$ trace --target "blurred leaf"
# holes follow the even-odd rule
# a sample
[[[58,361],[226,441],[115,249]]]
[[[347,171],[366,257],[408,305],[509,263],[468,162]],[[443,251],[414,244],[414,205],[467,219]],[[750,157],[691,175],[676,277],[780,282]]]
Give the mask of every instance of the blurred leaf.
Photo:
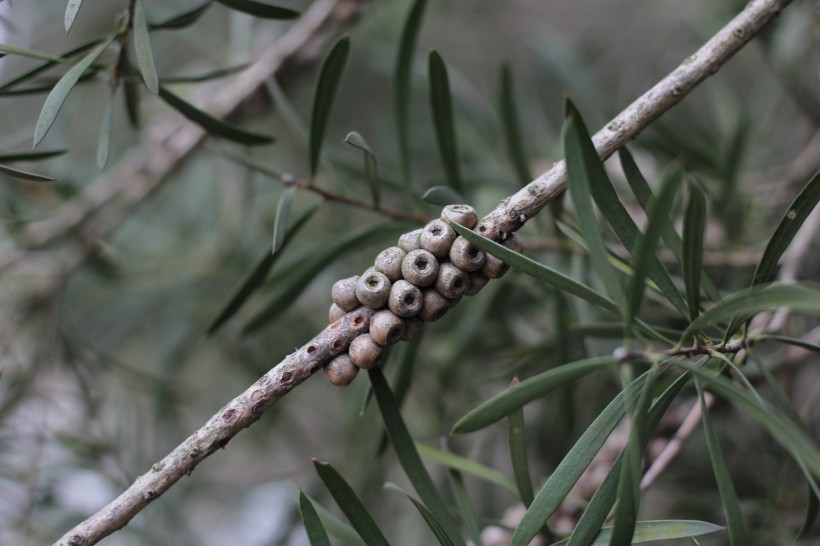
[[[312,503],[300,489],[299,498],[299,511],[311,546],[331,546],[330,540]]]
[[[449,185],[458,193],[464,193],[459,172],[457,146],[452,108],[449,82],[446,66],[441,56],[433,49],[429,55],[430,101],[437,142],[441,159]]]
[[[0,90],[7,90],[30,79],[57,64],[64,63],[71,63],[70,58],[79,54],[84,53],[99,44],[101,39],[97,38],[86,42],[85,42],[65,52],[58,57],[47,55],[49,60],[23,73],[0,86]],[[6,46],[0,45],[0,51]]]
[[[694,537],[724,531],[724,527],[702,521],[686,520],[654,520],[636,522],[635,532],[631,544],[637,544],[655,541]],[[612,528],[608,527],[602,529],[593,542],[590,542],[591,546],[605,546],[609,544]],[[569,546],[569,539],[552,544],[552,546]]]
[[[310,133],[309,154],[311,178],[314,178],[317,172],[326,126],[332,107],[334,98],[346,64],[350,48],[350,38],[345,36],[336,43],[325,59],[320,70],[312,111]]]
[[[97,164],[99,169],[104,169],[108,161],[113,127],[113,105],[117,88],[112,88],[102,119],[97,150]]]
[[[501,68],[500,101],[501,119],[506,139],[507,149],[520,183],[523,187],[533,180],[526,154],[522,141],[519,122],[518,111],[516,106],[512,75],[509,65],[505,64]]]
[[[412,502],[431,530],[439,543],[443,546],[453,546],[453,542],[449,538],[439,522],[434,515],[422,502],[415,498],[395,483],[388,482],[383,486],[386,490],[398,492],[405,496]]]
[[[421,443],[415,443],[415,446],[420,456],[433,460],[449,468],[475,476],[482,480],[499,486],[509,491],[514,495],[517,495],[516,485],[495,469],[494,469],[472,460],[453,453],[436,449]]]
[[[466,202],[466,199],[460,194],[452,188],[448,186],[437,185],[430,188],[426,191],[422,197],[423,200],[431,204],[445,206],[451,204],[461,204]]]
[[[307,146],[310,140],[309,131],[307,125],[293,104],[284,92],[275,77],[266,78],[265,85],[271,96],[276,109],[283,117],[289,128],[297,137],[300,144]]]
[[[331,464],[313,459],[313,463],[319,476],[333,497],[335,501],[357,532],[368,546],[390,546],[388,542],[363,504],[351,487]]]
[[[759,334],[754,336],[753,341],[762,340],[770,340],[800,347],[807,350],[820,353],[820,345],[816,344],[800,339],[784,336],[772,334]]]
[[[153,55],[151,47],[147,21],[144,9],[141,0],[134,0],[133,36],[134,40],[135,54],[140,72],[147,87],[154,94],[158,93],[159,82]]]
[[[402,30],[397,58],[394,85],[394,101],[399,149],[399,156],[405,189],[409,189],[412,183],[411,173],[410,137],[408,124],[410,85],[412,70],[413,58],[421,22],[426,4],[426,0],[415,0],[408,15]]]
[[[272,242],[272,246],[271,255],[276,254],[281,248],[286,235],[288,219],[292,202],[296,192],[296,188],[292,186],[286,189],[282,194],[277,205]]]
[[[394,450],[405,473],[424,504],[436,517],[438,522],[451,543],[457,546],[464,546],[464,542],[459,533],[458,528],[447,507],[422,463],[414,442],[407,429],[393,395],[379,367],[374,367],[367,371],[378,403],[387,432]]]
[[[68,0],[64,16],[64,20],[65,32],[68,33],[73,25],[84,0]]]
[[[0,43],[0,52],[8,54],[12,54],[29,58],[48,61],[53,65],[58,63],[65,64],[70,62],[68,59],[56,56],[43,52],[23,47],[8,44]]]
[[[397,360],[395,376],[393,386],[393,391],[397,406],[401,408],[404,400],[410,388],[412,380],[412,375],[421,341],[424,335],[424,328],[410,342],[401,344],[390,352],[391,358],[394,354]],[[388,442],[386,432],[382,431],[377,450],[377,456],[381,456],[387,448]],[[369,384],[370,390],[370,395],[372,395],[372,384]]]
[[[351,546],[367,546],[352,527],[332,514],[308,495],[304,493],[299,489],[292,485],[291,490],[298,505],[300,495],[304,495],[312,505],[325,529],[331,534],[341,540],[343,544]]]
[[[276,166],[260,162],[247,155],[237,153],[224,149],[215,149],[217,153],[231,161],[272,178],[280,182],[285,175],[284,171],[278,169]]]
[[[54,87],[46,99],[41,111],[35,130],[34,141],[34,148],[38,145],[51,127],[68,95],[83,74],[97,59],[114,40],[114,36],[110,36],[96,47],[63,75]]]
[[[372,198],[377,209],[380,205],[380,189],[379,182],[376,176],[377,164],[375,157],[367,143],[359,133],[352,131],[345,138],[345,142],[358,149],[363,152],[364,166],[366,177],[371,188]]]
[[[507,415],[509,448],[511,463],[518,493],[525,507],[529,507],[534,498],[534,492],[530,475],[525,434],[525,425],[523,407],[513,411]],[[513,390],[519,386],[520,382],[516,377],[509,390]]]
[[[51,151],[29,152],[24,152],[0,154],[0,161],[4,162],[29,161],[37,161],[49,159],[67,153],[67,150],[49,150]]]
[[[229,8],[257,17],[268,19],[291,19],[300,17],[300,13],[290,9],[263,3],[252,0],[215,0]]]
[[[623,301],[624,292],[618,277],[609,262],[606,248],[592,203],[592,189],[609,183],[601,161],[592,143],[588,132],[579,113],[568,97],[565,101],[565,121],[563,133],[563,139],[567,170],[567,186],[576,211],[576,216],[581,232],[589,250],[590,259],[609,297],[616,301]]]
[[[218,69],[201,74],[188,76],[180,76],[163,78],[162,82],[165,84],[186,83],[192,83],[203,82],[221,78],[235,74],[243,71],[249,67],[249,63],[244,63],[239,65]]]
[[[158,23],[149,23],[148,28],[152,30],[180,29],[189,26],[197,21],[204,13],[211,4],[208,0],[207,2],[178,14],[170,18]]]
[[[473,545],[478,546],[483,546],[483,542],[476,512],[474,507],[471,501],[462,476],[460,472],[451,469],[448,474],[450,481],[452,492],[459,510],[461,517],[470,539]]]
[[[682,269],[690,320],[694,320],[700,312],[700,282],[702,267],[703,244],[706,221],[706,202],[704,194],[696,184],[689,184],[689,198],[685,214],[683,230],[683,238]]]
[[[31,172],[18,169],[0,164],[0,173],[14,178],[26,180],[42,182],[55,181],[55,178]]]
[[[159,96],[169,105],[191,121],[197,124],[209,133],[241,144],[252,145],[270,144],[274,141],[273,137],[245,130],[218,119],[199,109],[170,92],[161,84],[158,89]]]
[[[127,78],[123,81],[124,99],[128,119],[131,126],[136,129],[140,127],[140,95],[139,84]]]

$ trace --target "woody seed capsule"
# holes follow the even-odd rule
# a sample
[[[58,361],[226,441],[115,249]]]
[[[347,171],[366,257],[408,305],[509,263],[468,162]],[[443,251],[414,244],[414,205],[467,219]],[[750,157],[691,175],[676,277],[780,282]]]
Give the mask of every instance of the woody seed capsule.
[[[347,386],[354,380],[359,370],[353,363],[349,355],[345,353],[335,358],[325,366],[323,371],[326,378],[333,384],[339,386]]]
[[[394,344],[400,341],[405,332],[406,327],[403,319],[397,316],[389,310],[384,310],[376,312],[372,317],[370,324],[370,335],[375,342],[382,346],[386,346]]]
[[[399,280],[392,284],[390,295],[388,301],[388,307],[393,313],[401,317],[411,317],[417,314],[422,307],[423,301],[421,290],[416,286],[405,280]]]
[[[405,280],[420,288],[431,285],[437,278],[439,267],[439,261],[429,252],[422,249],[418,249],[409,252],[402,263],[402,274]]]
[[[497,279],[502,277],[506,273],[509,268],[509,266],[498,258],[490,254],[487,254],[485,262],[481,269],[481,273],[488,278],[493,279]]]
[[[450,225],[441,220],[433,220],[424,227],[420,239],[421,247],[430,252],[437,258],[442,258],[447,256],[450,248],[456,238],[456,232]]]
[[[450,249],[449,256],[452,263],[461,270],[467,272],[477,271],[484,265],[486,258],[486,253],[469,242],[466,238],[459,236],[454,242]]]
[[[362,334],[354,339],[351,343],[349,349],[349,354],[352,361],[356,366],[362,369],[369,369],[373,367],[383,352],[383,347],[376,343],[372,338],[370,334]]]
[[[455,299],[462,296],[469,286],[469,279],[466,273],[449,262],[440,264],[439,273],[434,286],[437,291],[443,296],[449,299]]]
[[[385,274],[391,282],[395,282],[402,278],[401,266],[407,252],[397,246],[384,249],[377,257],[375,261],[375,270]]]
[[[329,321],[331,323],[335,322],[344,316],[347,313],[339,307],[334,302],[330,307],[328,315]]]
[[[469,205],[459,204],[455,204],[451,205],[447,205],[443,210],[440,218],[445,221],[449,221],[463,226],[469,229],[473,229],[477,223],[477,217],[475,209]]]
[[[446,314],[450,307],[450,301],[439,293],[436,289],[431,288],[423,290],[424,303],[421,310],[418,315],[423,321],[430,322],[436,321]]]
[[[344,312],[348,312],[353,310],[361,305],[356,295],[356,286],[359,276],[353,276],[335,282],[332,287],[331,294],[333,302],[336,305]]]
[[[418,316],[414,316],[406,319],[405,320],[406,327],[404,335],[402,337],[402,341],[410,341],[420,332],[423,327],[424,323]]]
[[[418,229],[401,235],[398,241],[398,247],[407,252],[421,248],[420,237],[423,229]]]
[[[470,280],[468,288],[463,295],[470,296],[477,294],[488,282],[489,278],[479,271],[469,273],[469,280]]]
[[[384,307],[387,302],[390,293],[391,283],[387,276],[375,270],[360,277],[356,285],[356,295],[361,304],[373,309],[378,309]]]

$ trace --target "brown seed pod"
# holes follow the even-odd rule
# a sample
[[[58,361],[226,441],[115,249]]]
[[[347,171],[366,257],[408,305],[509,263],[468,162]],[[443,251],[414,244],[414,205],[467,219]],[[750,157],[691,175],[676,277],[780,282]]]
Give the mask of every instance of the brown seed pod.
[[[389,310],[383,310],[375,313],[371,319],[370,326],[370,334],[373,340],[380,345],[385,346],[391,345],[400,341],[405,332],[406,327],[403,319],[397,316]]]
[[[405,320],[406,327],[405,332],[401,339],[404,341],[410,341],[422,330],[424,323],[418,316],[414,316],[406,319]]]
[[[335,322],[345,315],[347,313],[337,305],[334,302],[330,307],[328,315],[329,321],[331,323]]]
[[[458,268],[466,272],[478,271],[484,265],[486,258],[486,253],[474,245],[469,242],[466,238],[459,236],[453,243],[449,253],[450,261]]]
[[[434,283],[437,277],[439,268],[439,262],[430,252],[422,249],[418,249],[409,252],[402,263],[402,274],[405,280],[418,287],[425,287]]]
[[[424,303],[418,317],[427,322],[434,322],[441,318],[450,309],[451,301],[444,297],[435,288],[428,288],[423,291]]]
[[[333,302],[343,311],[348,312],[353,310],[361,305],[356,295],[356,286],[359,276],[353,276],[348,278],[342,279],[335,282],[332,287],[331,294]]]
[[[407,252],[421,248],[420,237],[423,229],[417,229],[415,230],[401,235],[398,240],[398,247]]]
[[[477,223],[477,215],[475,209],[469,205],[461,204],[446,205],[442,211],[441,219],[445,221],[449,221],[463,226],[469,229],[473,229]]]
[[[339,386],[347,386],[353,381],[358,373],[359,368],[354,365],[349,355],[345,353],[336,357],[325,366],[323,371],[326,378],[333,384]]]
[[[457,235],[454,229],[444,221],[438,219],[432,221],[425,226],[420,237],[421,247],[430,252],[438,258],[446,257]]]
[[[488,282],[489,278],[479,271],[469,273],[469,279],[470,281],[468,289],[464,293],[465,296],[470,296],[477,294]]]
[[[372,271],[360,277],[356,285],[356,295],[361,304],[372,309],[379,309],[385,306],[389,296],[391,287],[391,283],[387,276],[382,273],[376,271]]]
[[[392,284],[390,295],[388,301],[388,308],[395,314],[403,318],[411,317],[417,314],[423,305],[423,297],[420,289],[406,280],[399,280]]]
[[[376,257],[375,264],[375,270],[385,274],[392,283],[402,278],[401,266],[407,252],[396,246],[384,250]]]
[[[493,279],[497,279],[502,277],[506,273],[509,268],[509,266],[498,258],[490,254],[486,254],[485,262],[481,269],[481,273],[488,278]]]
[[[383,347],[376,343],[373,339],[370,334],[362,334],[354,339],[351,343],[349,349],[349,354],[352,361],[356,366],[362,369],[369,369],[373,367],[383,352]]]
[[[449,262],[445,262],[440,265],[438,276],[435,283],[435,288],[440,294],[449,299],[455,299],[461,297],[469,287],[469,278],[467,274]]]

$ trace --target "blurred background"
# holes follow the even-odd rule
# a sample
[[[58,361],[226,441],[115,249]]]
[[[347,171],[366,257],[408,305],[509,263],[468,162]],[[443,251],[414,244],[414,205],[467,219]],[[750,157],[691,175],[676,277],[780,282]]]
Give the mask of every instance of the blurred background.
[[[253,381],[325,326],[332,282],[362,271],[409,226],[340,202],[325,201],[245,306],[213,336],[204,333],[233,291],[269,248],[282,183],[262,169],[310,178],[305,134],[320,61],[340,34],[350,35],[352,49],[329,122],[318,184],[341,195],[370,196],[360,152],[342,141],[351,130],[360,133],[374,150],[386,208],[434,216],[440,207],[420,200],[427,188],[445,183],[430,113],[426,53],[437,49],[449,70],[465,196],[482,215],[522,185],[505,145],[499,110],[501,65],[509,66],[529,170],[537,176],[560,158],[564,95],[572,97],[593,132],[681,62],[742,8],[741,2],[471,0],[429,0],[413,64],[410,110],[411,190],[403,193],[393,106],[393,82],[399,38],[411,2],[394,1],[344,2],[322,43],[304,49],[278,72],[277,79],[242,99],[230,122],[277,138],[272,146],[244,147],[212,137],[175,162],[145,194],[102,208],[104,221],[79,220],[34,245],[23,236],[79,201],[91,184],[145,188],[127,166],[135,150],[153,150],[164,127],[190,123],[141,87],[141,128],[131,127],[121,95],[115,99],[108,165],[102,172],[96,163],[100,129],[110,90],[103,70],[74,89],[39,150],[68,149],[68,154],[21,167],[59,179],[48,183],[3,179],[0,189],[0,298],[0,544],[47,544],[107,503]],[[711,201],[705,262],[712,279],[724,292],[747,286],[766,242],[791,201],[820,165],[820,2],[797,0],[758,38],[629,146],[651,186],[673,158],[704,183]],[[343,390],[318,376],[298,388],[105,543],[129,545],[307,545],[293,495],[300,487],[337,516],[339,511],[316,477],[310,458],[330,461],[351,482],[394,544],[430,544],[433,538],[407,500],[381,487],[388,480],[407,485],[390,449],[382,453],[383,430],[363,376]],[[403,414],[416,441],[463,455],[511,476],[505,428],[500,425],[466,436],[446,436],[456,419],[510,382],[587,355],[609,354],[621,340],[579,325],[603,322],[597,311],[513,272],[430,327],[415,345],[394,348],[384,367],[389,378],[414,363]],[[783,545],[793,537],[805,507],[804,487],[794,463],[745,415],[717,401],[712,410],[754,543]],[[160,79],[195,75],[254,62],[294,23],[259,20],[215,3],[190,27],[150,33]],[[620,388],[616,374],[597,374],[526,408],[529,455],[536,491],[583,430]],[[68,37],[63,28],[64,1],[0,2],[0,41],[57,55],[112,30],[127,1],[86,0]],[[702,433],[698,428],[647,492],[642,516],[725,522]],[[817,433],[817,355],[763,344],[758,349]],[[595,284],[582,250],[565,238],[545,211],[521,231],[530,256]],[[28,151],[45,94],[0,92],[0,153]],[[516,498],[504,489],[468,475],[467,485],[483,526],[495,526],[503,544],[503,526],[515,525]],[[816,218],[789,271],[792,279],[820,281]],[[171,86],[179,96],[206,98],[226,88],[241,72],[223,78]],[[144,2],[149,21],[161,21],[192,8],[190,1]],[[37,65],[39,61],[11,55],[0,59],[0,86]],[[696,398],[689,392],[671,412],[654,449],[659,452]],[[375,228],[363,243],[336,256],[328,252],[333,243],[366,226]],[[616,161],[609,161],[611,175],[630,211],[643,218]],[[783,329],[797,338],[818,326],[811,319],[791,314]],[[645,314],[661,325],[680,326],[664,307],[650,303]],[[299,191],[291,217],[322,201],[313,191]],[[564,506],[555,526],[570,525],[584,503],[580,490],[577,504]],[[273,303],[279,305],[251,331],[244,327]],[[282,0],[282,4],[305,12],[310,2]],[[728,544],[726,535],[704,538],[700,544]],[[63,72],[59,67],[39,76],[46,83]],[[429,462],[434,477],[447,477],[440,465]]]

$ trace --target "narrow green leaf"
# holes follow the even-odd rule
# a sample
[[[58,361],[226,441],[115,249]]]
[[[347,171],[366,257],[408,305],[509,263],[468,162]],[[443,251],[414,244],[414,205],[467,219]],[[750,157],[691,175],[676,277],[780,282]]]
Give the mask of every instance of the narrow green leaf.
[[[800,339],[784,336],[772,334],[758,334],[752,339],[755,341],[760,340],[762,341],[767,340],[776,341],[799,347],[811,351],[820,353],[820,345],[816,344]]]
[[[343,544],[351,546],[367,546],[356,532],[351,526],[332,514],[314,499],[294,486],[289,487],[298,505],[300,493],[303,494],[312,505],[325,529],[332,535],[341,540]]]
[[[700,312],[700,284],[702,265],[703,244],[706,221],[706,201],[705,196],[698,186],[694,184],[689,184],[689,198],[685,213],[682,244],[683,248],[682,261],[682,269],[690,320],[694,320]]]
[[[437,462],[451,469],[466,473],[474,476],[482,480],[499,486],[505,489],[514,495],[517,495],[517,489],[515,484],[498,471],[494,469],[465,457],[460,456],[453,453],[439,450],[421,443],[416,443],[415,446],[420,456]]]
[[[102,118],[97,150],[97,164],[99,169],[104,169],[108,161],[113,128],[113,105],[117,88],[113,88],[111,93]]]
[[[368,546],[390,546],[374,520],[354,491],[343,477],[328,463],[313,459],[313,463],[320,478],[331,494],[335,501],[352,525]]]
[[[430,476],[424,467],[418,452],[400,413],[394,397],[379,367],[373,367],[368,372],[389,438],[405,473],[426,507],[435,515],[444,532],[452,543],[457,546],[464,546],[464,542],[459,534],[458,527],[450,514],[449,509],[440,496]]]
[[[411,384],[413,371],[421,342],[424,336],[424,329],[415,338],[408,343],[402,344],[397,348],[391,351],[391,355],[398,354],[393,389],[396,404],[400,409],[409,391]],[[388,445],[388,439],[385,431],[381,431],[381,438],[378,444],[377,453],[377,457],[381,457]],[[372,396],[372,383],[370,389]]]
[[[349,144],[353,147],[362,151],[363,155],[365,175],[370,186],[374,204],[378,208],[380,205],[380,187],[378,179],[376,175],[377,169],[377,163],[374,154],[363,137],[358,132],[352,131],[345,138],[345,142]]]
[[[507,416],[508,428],[508,437],[511,463],[518,493],[525,507],[529,507],[534,498],[534,493],[527,455],[525,433],[523,406],[513,411]],[[517,388],[521,382],[515,377],[511,386],[511,390]]]
[[[209,81],[229,76],[243,71],[249,67],[250,63],[243,63],[238,65],[214,70],[200,74],[198,74],[187,76],[179,76],[163,78],[163,84],[188,83],[195,83]]]
[[[67,150],[49,150],[51,151],[30,152],[8,153],[0,154],[0,162],[33,161],[37,161],[49,159],[67,153]]]
[[[130,125],[136,129],[140,127],[140,87],[138,83],[129,79],[125,79],[123,82],[123,96],[127,115]]]
[[[306,123],[294,105],[289,99],[277,80],[275,76],[265,79],[265,85],[271,96],[277,112],[281,114],[290,130],[293,132],[298,139],[300,145],[307,146],[310,140],[309,129]]]
[[[65,32],[68,33],[73,25],[84,0],[68,0],[64,16],[64,20]]]
[[[25,57],[35,59],[48,61],[51,66],[58,63],[65,64],[70,62],[69,60],[63,57],[56,56],[43,52],[23,47],[8,44],[0,43],[0,53],[11,54]]]
[[[299,12],[289,9],[251,0],[215,0],[231,9],[252,15],[256,17],[268,19],[291,19],[300,17]]]
[[[457,193],[464,193],[459,172],[457,145],[452,108],[449,80],[445,63],[437,51],[433,50],[429,53],[428,64],[430,87],[430,99],[436,138],[441,159],[448,183]]]
[[[631,544],[637,544],[661,540],[666,540],[695,537],[723,531],[725,528],[711,523],[692,520],[654,520],[637,522],[634,535]],[[605,546],[609,544],[612,528],[608,527],[602,529],[590,545],[595,546]],[[569,546],[569,539],[552,544],[552,546]]]
[[[412,183],[411,170],[410,138],[408,122],[409,108],[410,85],[414,52],[424,11],[426,4],[426,0],[415,0],[410,10],[402,30],[397,58],[394,85],[394,102],[399,149],[399,156],[405,189],[409,189]]]
[[[154,94],[158,94],[159,81],[150,42],[147,19],[143,5],[141,0],[135,0],[134,7],[133,33],[135,52],[138,67],[145,83],[148,89]]]
[[[0,91],[4,91],[12,88],[21,83],[28,81],[37,75],[60,63],[67,64],[71,63],[71,58],[75,56],[86,52],[99,44],[102,39],[96,38],[81,44],[63,53],[59,57],[39,52],[33,52],[39,55],[44,55],[46,56],[45,62],[28,70],[0,86]],[[0,52],[6,47],[10,46],[0,44]],[[38,60],[44,58],[38,56]]]
[[[423,200],[431,204],[445,206],[451,204],[458,204],[466,202],[465,198],[455,190],[449,186],[436,185],[430,188],[426,191],[422,197]]]
[[[293,199],[296,193],[296,187],[290,186],[282,194],[277,205],[272,242],[272,247],[271,254],[276,254],[281,248],[286,236],[287,228],[287,224]]]
[[[70,92],[84,73],[108,47],[115,37],[111,36],[102,42],[63,75],[54,87],[44,102],[35,130],[34,141],[34,148],[40,143],[54,122],[59,111],[63,105]]]
[[[326,127],[337,89],[346,64],[350,48],[350,37],[343,37],[334,46],[325,59],[320,70],[312,111],[309,144],[309,157],[311,177],[315,177],[317,171]]]
[[[199,125],[209,133],[241,144],[252,145],[270,144],[274,141],[273,137],[245,130],[218,119],[195,107],[169,91],[165,86],[160,85],[158,89],[159,96],[169,105],[191,121]]]
[[[312,503],[304,493],[300,489],[298,507],[311,546],[331,546],[330,540]]]
[[[461,517],[470,539],[475,546],[483,546],[483,541],[481,537],[481,532],[478,521],[478,517],[475,508],[472,503],[461,473],[455,470],[450,470],[448,474],[452,491],[461,515]]]
[[[433,533],[439,543],[443,546],[453,546],[453,542],[449,538],[441,525],[433,513],[420,501],[396,484],[388,481],[384,486],[386,490],[400,493],[409,499],[414,505]]]
[[[26,180],[44,182],[53,181],[57,180],[55,178],[19,169],[0,164],[0,173],[14,178]]]
[[[624,291],[609,261],[606,248],[592,203],[592,186],[609,183],[599,157],[593,145],[588,131],[579,113],[568,97],[565,101],[565,121],[563,133],[563,140],[567,169],[567,186],[574,205],[580,230],[587,245],[592,263],[609,297],[616,301],[623,301]]]
[[[189,26],[197,21],[204,13],[211,4],[208,0],[207,2],[173,16],[159,23],[149,23],[148,28],[151,30],[157,30],[180,29]]]
[[[512,75],[509,65],[505,64],[501,68],[500,87],[500,101],[501,119],[507,146],[507,150],[519,180],[522,186],[529,184],[533,179],[522,140],[519,123],[518,111],[516,106]]]

